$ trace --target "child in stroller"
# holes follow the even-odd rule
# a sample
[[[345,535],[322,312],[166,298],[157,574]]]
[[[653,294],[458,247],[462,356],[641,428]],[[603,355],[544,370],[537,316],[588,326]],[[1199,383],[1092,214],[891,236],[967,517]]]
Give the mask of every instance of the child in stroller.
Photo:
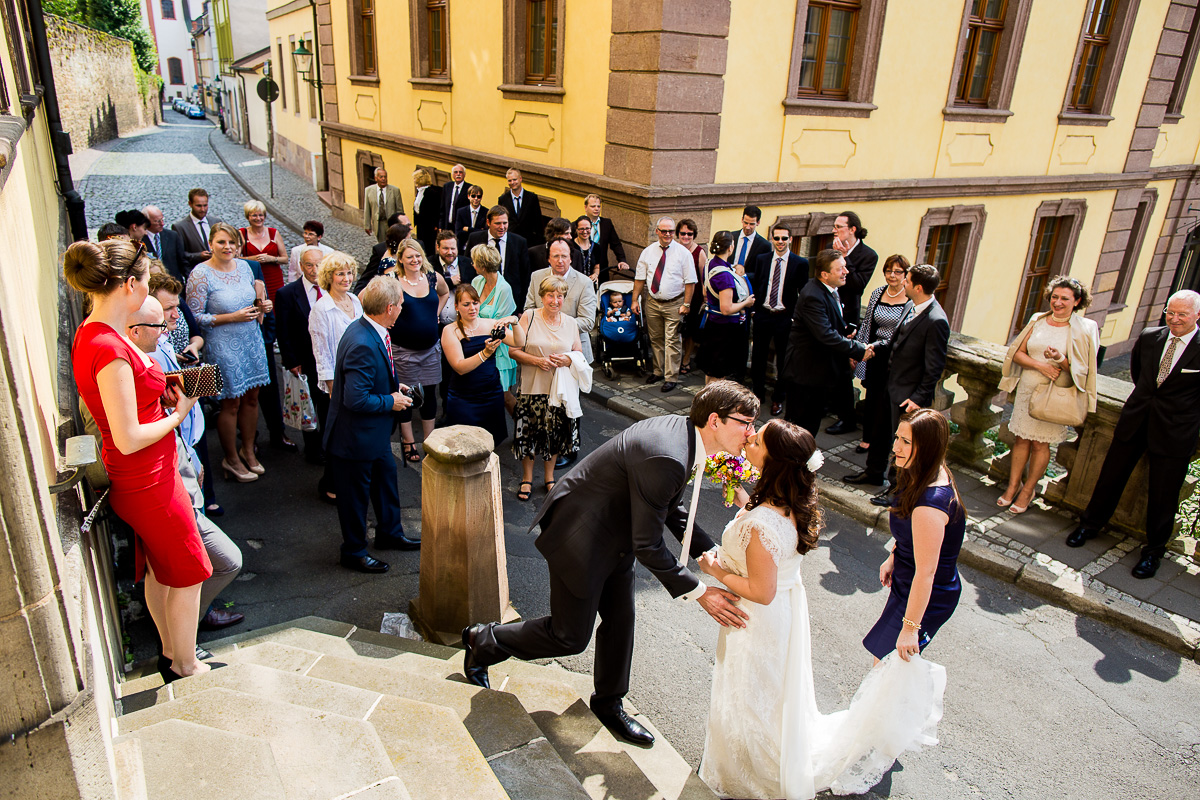
[[[613,361],[633,361],[640,371],[645,368],[647,356],[640,316],[631,312],[633,282],[628,280],[616,280],[604,283],[599,287],[600,313],[599,362],[604,373],[610,380],[613,376]]]

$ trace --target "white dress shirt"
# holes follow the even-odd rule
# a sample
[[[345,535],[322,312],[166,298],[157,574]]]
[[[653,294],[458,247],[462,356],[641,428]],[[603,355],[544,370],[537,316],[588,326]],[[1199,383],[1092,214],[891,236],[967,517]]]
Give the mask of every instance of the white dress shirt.
[[[451,196],[448,205],[448,213],[449,217],[448,222],[453,225],[456,212],[455,205],[458,196],[462,190],[463,182],[453,183],[451,187]]]
[[[935,298],[931,296],[928,300],[918,305],[913,306],[907,314],[901,324],[903,326],[909,324],[914,320],[930,306]]]
[[[772,251],[765,289],[766,294],[763,299],[769,310],[776,311],[784,309],[783,296],[783,284],[788,256],[788,254],[780,255],[776,252]],[[776,306],[769,305],[771,288],[773,280],[779,280],[779,292]]]
[[[493,238],[489,230],[487,234],[486,244],[495,246],[499,250],[501,262],[499,271],[503,274],[506,256],[506,248],[507,232],[497,240]]]
[[[658,293],[651,293],[650,289],[656,269],[663,253],[661,244],[655,242],[644,249],[639,257],[635,270],[635,280],[644,281],[648,293],[658,301],[671,300],[683,294],[686,285],[696,283],[695,267],[692,255],[684,246],[673,240],[667,249],[667,258]]]
[[[302,276],[301,278],[310,304],[310,313],[317,303],[326,293],[320,290],[318,286],[310,282]]]
[[[202,242],[207,245],[209,236],[211,233],[211,225],[207,220],[207,216],[201,218],[197,218],[191,214],[189,216],[193,223]]]
[[[1193,327],[1191,331],[1183,336],[1178,337],[1181,341],[1177,344],[1173,354],[1168,375],[1174,370],[1186,349],[1197,332],[1197,327]],[[1170,347],[1171,338],[1175,338],[1168,328],[1168,337],[1164,345],[1163,357],[1165,357],[1167,349]],[[1160,358],[1159,370],[1161,370],[1163,360]]]
[[[752,264],[747,263],[750,256],[750,251],[753,247],[753,239],[756,234],[752,234],[748,236],[743,232],[739,234],[735,249],[732,255],[731,264],[738,264],[743,246],[746,248],[746,262],[741,262],[743,266],[753,268]],[[743,244],[748,240],[749,244]]]
[[[368,316],[365,316],[366,320],[375,331],[386,348],[390,340],[390,335],[388,330]]]

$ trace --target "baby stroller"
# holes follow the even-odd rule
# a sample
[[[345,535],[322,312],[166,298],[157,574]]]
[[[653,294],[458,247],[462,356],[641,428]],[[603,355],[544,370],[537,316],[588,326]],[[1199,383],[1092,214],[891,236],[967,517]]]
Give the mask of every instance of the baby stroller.
[[[611,380],[614,375],[614,361],[632,361],[640,374],[646,374],[649,363],[649,345],[646,330],[639,315],[631,313],[630,318],[622,320],[607,318],[610,307],[609,293],[618,292],[624,297],[624,309],[631,309],[633,296],[633,282],[629,280],[612,280],[599,285],[600,332],[598,359],[605,376]]]

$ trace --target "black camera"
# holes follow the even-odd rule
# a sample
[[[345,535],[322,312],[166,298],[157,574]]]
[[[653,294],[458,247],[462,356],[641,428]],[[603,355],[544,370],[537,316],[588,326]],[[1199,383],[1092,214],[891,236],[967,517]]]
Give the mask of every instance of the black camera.
[[[498,325],[491,330],[491,338],[499,340],[504,340],[507,330],[507,325]]]

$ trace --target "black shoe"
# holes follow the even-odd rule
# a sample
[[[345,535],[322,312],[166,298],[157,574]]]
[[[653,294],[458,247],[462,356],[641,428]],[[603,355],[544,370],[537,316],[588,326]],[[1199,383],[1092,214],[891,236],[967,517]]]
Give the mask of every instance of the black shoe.
[[[477,686],[490,689],[490,681],[487,667],[478,665],[474,658],[474,647],[478,633],[485,628],[485,624],[478,624],[462,629],[462,641],[464,648],[464,673],[468,682]]]
[[[888,508],[892,507],[892,497],[886,486],[885,489],[870,498],[870,502],[874,505],[881,507]]]
[[[213,503],[206,506],[203,512],[205,516],[211,519],[224,516],[225,510],[218,504]]]
[[[244,615],[240,613],[212,607],[208,611],[200,621],[198,629],[202,631],[214,631],[240,623],[244,620]]]
[[[1151,554],[1145,554],[1132,570],[1132,576],[1138,579],[1147,579],[1153,577],[1156,573],[1160,565],[1161,557]]]
[[[282,435],[277,438],[272,438],[270,442],[271,446],[275,449],[293,452],[298,451],[298,446],[287,438],[286,435]]]
[[[420,540],[413,540],[402,534],[399,536],[376,536],[374,543],[375,549],[394,550],[406,550],[410,551],[419,549],[421,545]]]
[[[342,555],[340,559],[340,565],[356,571],[367,573],[384,573],[388,571],[390,567],[387,563],[374,558],[369,555],[364,555],[359,557],[355,557]]]
[[[854,485],[863,485],[882,486],[886,483],[883,474],[874,474],[864,470],[857,473],[847,475],[842,478],[843,482]]]
[[[667,393],[672,391],[678,387],[678,383],[673,381],[668,381],[663,384],[660,391],[664,393]]]
[[[655,737],[638,722],[629,716],[619,703],[615,707],[603,708],[591,703],[591,709],[602,724],[618,737],[632,744],[647,747],[653,744]]]
[[[857,430],[857,425],[848,423],[844,421],[840,421],[825,429],[825,432],[832,435],[841,435],[850,433]]]
[[[663,376],[659,375],[654,375],[652,374],[646,378],[645,383],[647,385],[651,385],[658,382],[663,380]]]
[[[855,446],[855,453],[859,454],[863,454],[869,452],[869,447],[865,447],[860,444]]]
[[[1099,530],[1080,525],[1067,537],[1066,544],[1070,547],[1076,548],[1082,546],[1088,541],[1095,538],[1099,535]]]

